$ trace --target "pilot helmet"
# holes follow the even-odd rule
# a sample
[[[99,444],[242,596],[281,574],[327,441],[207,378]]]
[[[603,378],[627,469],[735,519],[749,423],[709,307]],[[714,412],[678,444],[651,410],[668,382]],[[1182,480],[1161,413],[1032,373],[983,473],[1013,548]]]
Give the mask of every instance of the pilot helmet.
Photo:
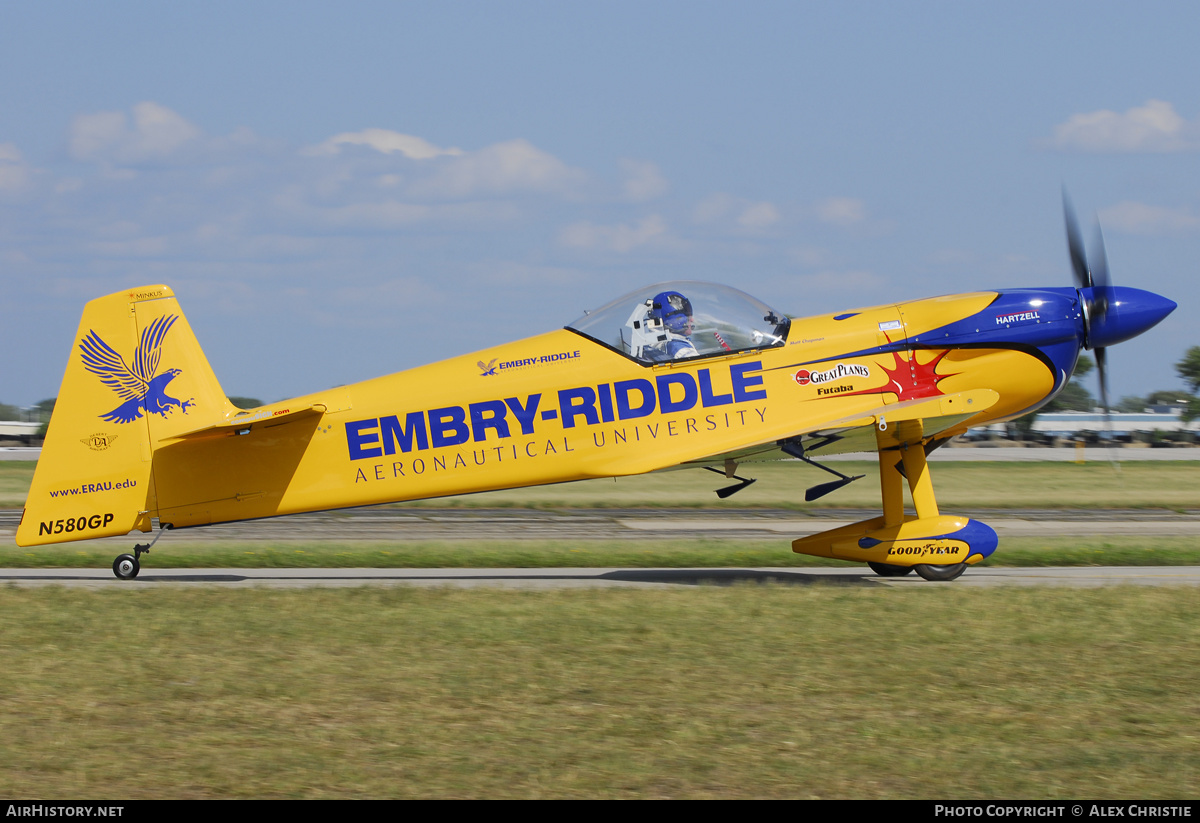
[[[691,303],[684,295],[675,291],[670,291],[657,294],[652,301],[649,317],[653,321],[661,322],[666,329],[675,333],[687,335],[691,333],[693,328],[693,311]]]

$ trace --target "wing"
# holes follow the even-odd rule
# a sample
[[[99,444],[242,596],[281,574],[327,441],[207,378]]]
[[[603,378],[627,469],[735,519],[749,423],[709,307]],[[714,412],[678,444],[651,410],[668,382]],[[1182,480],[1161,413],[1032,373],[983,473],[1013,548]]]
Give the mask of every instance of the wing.
[[[135,353],[134,360],[133,373],[147,384],[152,380],[156,373],[157,367],[161,353],[161,345],[166,333],[177,319],[177,315],[167,315],[157,319],[147,328],[143,330],[140,344]]]
[[[80,344],[82,360],[85,368],[100,377],[101,381],[115,391],[125,400],[144,398],[149,383],[132,372],[121,356],[105,343],[93,330],[88,335]]]
[[[792,459],[793,454],[783,450],[786,443],[793,453],[799,445],[805,454],[822,455],[877,451],[883,445],[890,447],[920,443],[957,426],[994,405],[999,399],[999,393],[989,389],[978,389],[931,398],[924,398],[882,405],[851,417],[818,422],[796,431],[792,436],[753,445],[729,452],[682,463],[677,468],[690,468],[703,466],[724,467],[728,460],[738,464]]]

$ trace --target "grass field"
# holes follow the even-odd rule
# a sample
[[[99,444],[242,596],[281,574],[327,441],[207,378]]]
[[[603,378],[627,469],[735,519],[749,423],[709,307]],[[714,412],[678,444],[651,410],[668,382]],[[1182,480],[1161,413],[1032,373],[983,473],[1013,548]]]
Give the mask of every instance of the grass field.
[[[462,797],[499,798],[1188,798],[1200,783],[1200,698],[1193,682],[1200,667],[1200,593],[1195,588],[979,589],[934,585],[899,590],[739,585],[652,590],[584,589],[543,592],[478,589],[221,590],[116,586],[103,591],[0,588],[0,794],[48,799]],[[635,541],[370,542],[192,541],[154,550],[153,566],[775,566],[829,563],[788,552],[787,540],[733,540],[656,542],[652,553]],[[1108,465],[956,464],[934,468],[945,508],[1088,507],[1195,508],[1200,465],[1127,463],[1118,477]],[[718,505],[702,472],[681,472],[444,501],[446,505],[561,507]],[[1128,565],[1196,563],[1200,538],[1007,538],[991,563]],[[109,565],[115,552],[110,542],[96,541],[30,550],[0,545],[0,565]],[[806,468],[767,466],[736,506],[792,507],[800,489],[825,479]],[[0,463],[0,505],[21,505],[33,464]],[[823,502],[838,507],[877,506],[873,465],[861,465],[866,479]]]
[[[153,567],[565,567],[623,566],[638,567],[806,566],[838,563],[791,553],[786,536],[767,541],[741,539],[737,534],[694,540],[656,540],[651,546],[619,540],[545,541],[412,541],[399,532],[394,541],[207,541],[173,545],[169,538],[148,562]],[[933,466],[943,511],[1017,508],[1101,508],[1185,510],[1200,508],[1200,466],[1200,462],[1124,463],[1117,474],[1108,463],[946,463]],[[728,501],[719,501],[711,491],[724,482],[703,471],[671,472],[426,501],[411,505],[428,507],[571,509],[626,507],[785,508],[816,511],[822,506],[797,502],[806,486],[825,480],[823,473],[802,465],[765,464],[753,467],[760,481]],[[1193,565],[1200,561],[1200,537],[1084,537],[1005,538],[988,565]],[[127,539],[74,543],[24,550],[9,541],[0,545],[0,567],[108,567],[116,554],[130,549]],[[865,462],[838,464],[844,472],[868,475],[862,480],[818,502],[823,506],[875,508],[879,505],[875,465]],[[0,504],[24,499],[32,476],[33,463],[0,462]]]
[[[946,511],[962,508],[1162,508],[1175,510],[1200,508],[1200,461],[1158,462],[1123,462],[1118,473],[1108,462],[1072,463],[931,463],[938,503]],[[527,489],[510,490],[420,502],[419,506],[574,508],[604,507],[791,508],[801,510],[817,508],[877,508],[880,500],[877,464],[873,461],[837,462],[840,472],[866,477],[812,504],[803,503],[804,489],[831,479],[829,474],[797,462],[746,465],[740,472],[760,480],[726,501],[717,500],[713,490],[729,483],[722,478],[701,470],[664,472],[628,478],[597,480]],[[24,505],[35,463],[0,460],[0,507],[19,508]]]
[[[736,586],[661,591],[593,590],[538,592],[384,589],[277,591],[0,589],[0,696],[0,794],[36,798],[372,797],[841,798],[1190,798],[1200,783],[1200,690],[1200,596],[1195,588],[967,590],[950,586],[874,591],[833,587]]]
[[[930,466],[939,505],[945,512],[960,508],[1160,508],[1176,510],[1200,508],[1200,461],[1122,463],[1118,473],[1107,463],[935,463]],[[828,474],[796,462],[746,465],[738,472],[759,481],[726,501],[718,501],[712,490],[728,483],[722,478],[704,471],[674,471],[627,478],[600,480],[531,489],[506,491],[421,503],[427,505],[475,506],[596,507],[656,506],[714,508],[721,506],[810,509],[831,508],[878,508],[880,504],[878,469],[875,460],[840,462],[835,467],[843,473],[865,477],[813,503],[803,502],[805,488],[833,479]]]

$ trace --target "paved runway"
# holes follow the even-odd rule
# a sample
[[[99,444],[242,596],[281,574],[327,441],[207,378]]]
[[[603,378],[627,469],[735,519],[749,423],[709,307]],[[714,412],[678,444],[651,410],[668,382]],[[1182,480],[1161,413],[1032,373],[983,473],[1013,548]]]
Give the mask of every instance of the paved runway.
[[[748,540],[789,540],[879,515],[877,509],[822,509],[810,514],[787,509],[558,509],[554,510],[465,508],[461,509],[404,507],[351,509],[169,531],[163,545],[195,541],[302,541],[325,540],[351,541],[434,540],[608,540],[683,539],[701,537],[737,537]],[[1131,534],[1165,536],[1200,535],[1200,509],[1178,512],[1166,510],[1004,510],[956,510],[956,514],[971,516],[993,527],[1001,537],[1060,535],[1112,535]],[[0,510],[0,541],[13,541],[20,511]],[[128,551],[130,541],[143,542],[150,536],[135,535],[105,539],[120,551]]]
[[[950,583],[930,583],[913,574],[900,578],[880,578],[864,568],[626,569],[607,568],[535,569],[146,569],[134,581],[119,581],[106,569],[0,569],[0,585],[31,587],[51,585],[120,591],[144,591],[161,587],[202,586],[213,588],[289,588],[387,586],[413,586],[488,587],[518,589],[552,589],[598,587],[666,588],[682,586],[751,584],[798,585],[841,585],[871,587],[940,586],[986,587],[1048,585],[1090,588],[1111,585],[1200,586],[1200,567],[970,568],[957,580]]]
[[[302,515],[167,532],[159,546],[225,541],[406,541],[561,540],[565,541],[724,538],[779,541],[783,551],[790,540],[877,515],[877,510],[822,510],[817,517],[790,510],[738,509],[586,509],[568,510],[371,508]],[[136,582],[119,582],[108,569],[0,569],[0,583],[22,586],[55,585],[141,590],[150,585],[182,585],[295,587],[381,585],[447,585],[460,587],[555,588],[610,586],[669,586],[771,581],[782,585],[833,584],[873,586],[933,585],[914,575],[884,580],[865,568],[637,569],[155,569],[151,557]],[[1163,536],[1200,535],[1200,509],[1181,513],[1160,510],[994,510],[965,512],[991,525],[1001,536],[1138,534]],[[1200,585],[1200,567],[971,568],[953,585],[1063,585],[1084,587],[1117,584],[1156,585]],[[116,556],[151,536],[133,535],[86,542],[92,548],[102,543]],[[20,512],[0,511],[0,540],[12,541]]]

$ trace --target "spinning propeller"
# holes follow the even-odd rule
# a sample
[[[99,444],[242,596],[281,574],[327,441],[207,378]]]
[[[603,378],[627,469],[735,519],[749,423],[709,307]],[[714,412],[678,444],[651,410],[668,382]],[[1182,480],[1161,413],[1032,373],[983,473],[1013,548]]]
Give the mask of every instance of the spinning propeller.
[[[1073,208],[1064,188],[1063,201],[1069,254],[1075,281],[1081,297],[1084,322],[1084,347],[1094,350],[1099,377],[1101,401],[1107,429],[1111,435],[1111,421],[1107,385],[1107,347],[1104,343],[1104,333],[1111,311],[1115,313],[1117,303],[1110,281],[1102,232],[1097,221],[1091,267],[1088,261]]]

